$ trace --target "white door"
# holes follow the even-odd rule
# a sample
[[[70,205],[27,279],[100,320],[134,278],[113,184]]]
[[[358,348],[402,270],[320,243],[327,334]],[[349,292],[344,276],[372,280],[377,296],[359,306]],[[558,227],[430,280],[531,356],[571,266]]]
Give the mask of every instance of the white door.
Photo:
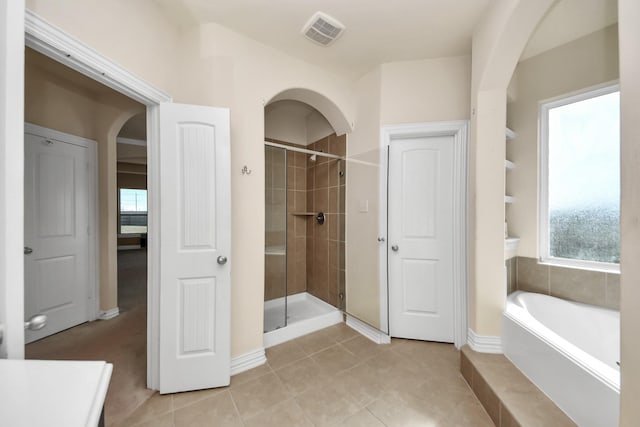
[[[388,269],[389,291],[389,321],[390,335],[394,337],[446,342],[453,342],[454,337],[453,260],[453,187],[454,161],[453,154],[454,136],[437,136],[394,140],[389,144],[388,199]]]
[[[65,135],[56,132],[55,136],[43,127],[39,133],[32,133],[29,126],[25,133],[25,199],[24,255],[25,265],[25,320],[36,314],[47,315],[47,325],[38,331],[26,330],[26,342],[31,342],[77,325],[89,320],[88,303],[95,285],[90,275],[90,260],[89,236],[94,226],[90,222],[91,203],[95,194],[93,185],[95,169],[91,160],[95,152],[95,141],[79,140],[79,145],[64,139]]]
[[[160,393],[168,393],[229,385],[230,378],[230,241],[230,144],[229,111],[225,109],[167,103],[160,105],[160,157],[161,161],[160,182],[162,196],[160,218],[160,232],[162,240],[160,251],[161,276],[160,285]]]

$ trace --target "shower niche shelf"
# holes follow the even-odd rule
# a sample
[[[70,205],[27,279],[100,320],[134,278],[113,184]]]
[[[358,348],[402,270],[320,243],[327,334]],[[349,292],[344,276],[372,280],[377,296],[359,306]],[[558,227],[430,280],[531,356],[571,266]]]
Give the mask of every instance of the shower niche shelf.
[[[314,216],[318,214],[315,212],[292,212],[291,215],[296,216]]]

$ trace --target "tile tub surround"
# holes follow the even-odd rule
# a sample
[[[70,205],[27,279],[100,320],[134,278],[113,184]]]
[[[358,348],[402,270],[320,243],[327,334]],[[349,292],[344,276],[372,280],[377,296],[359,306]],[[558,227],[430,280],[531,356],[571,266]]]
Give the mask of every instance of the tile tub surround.
[[[532,383],[503,355],[478,353],[471,350],[468,346],[464,346],[461,351],[460,362],[460,369],[461,373],[487,411],[496,427],[529,426],[553,426],[557,427],[570,426],[577,426],[564,413]]]
[[[393,339],[391,345],[378,345],[363,337],[343,323],[265,350],[268,359],[265,365],[232,377],[230,387],[160,396],[155,394],[120,426],[256,426],[265,427],[318,426],[365,426],[369,427],[404,426],[491,427],[493,423],[461,375],[459,369],[459,353],[453,345],[407,340]]]
[[[553,266],[538,263],[537,258],[517,257],[512,260],[516,263],[511,265],[511,277],[515,277],[515,286],[510,286],[507,279],[508,293],[518,290],[545,294],[572,301],[618,310],[620,309],[620,275],[615,273],[608,273],[572,268]]]

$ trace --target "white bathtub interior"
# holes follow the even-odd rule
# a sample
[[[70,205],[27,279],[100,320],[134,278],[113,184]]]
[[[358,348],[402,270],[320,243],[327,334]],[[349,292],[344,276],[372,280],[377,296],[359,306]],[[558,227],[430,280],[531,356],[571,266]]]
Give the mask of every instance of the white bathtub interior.
[[[264,318],[264,330],[269,332],[264,332],[264,346],[267,348],[338,323],[342,322],[343,316],[340,310],[306,292],[302,292],[291,296],[265,301]],[[286,306],[286,326],[277,328],[282,322],[282,314]]]
[[[579,425],[588,427],[613,426],[618,424],[620,379],[617,363],[619,359],[619,312],[562,300],[549,296],[518,291],[509,296],[503,318],[503,348],[505,356],[519,369],[562,410]]]

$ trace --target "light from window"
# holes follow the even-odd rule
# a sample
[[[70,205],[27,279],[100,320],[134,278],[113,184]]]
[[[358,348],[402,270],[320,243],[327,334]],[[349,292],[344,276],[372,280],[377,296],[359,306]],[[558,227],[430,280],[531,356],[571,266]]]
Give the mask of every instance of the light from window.
[[[619,246],[620,188],[620,143],[619,92],[617,86],[604,88],[543,104],[541,117],[543,125],[543,151],[548,157],[542,158],[543,174],[545,159],[547,165],[546,200],[542,200],[543,210],[541,219],[547,223],[541,225],[542,231],[547,233],[542,250],[543,258],[576,260],[599,263],[619,264],[620,252]],[[541,194],[545,196],[545,189],[541,189]]]
[[[131,189],[120,189],[120,234],[132,234],[147,233],[147,190]]]

